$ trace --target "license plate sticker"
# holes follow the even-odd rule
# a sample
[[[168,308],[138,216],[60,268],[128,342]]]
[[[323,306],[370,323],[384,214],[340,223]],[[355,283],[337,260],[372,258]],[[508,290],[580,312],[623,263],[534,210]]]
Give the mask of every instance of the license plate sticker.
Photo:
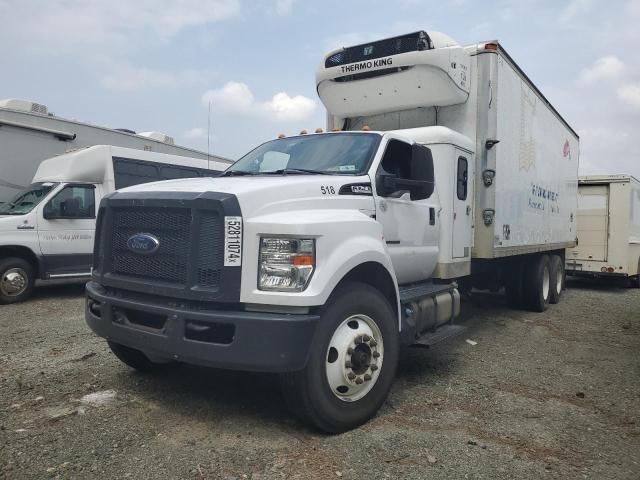
[[[242,217],[238,216],[225,216],[225,233],[224,256],[224,266],[226,267],[241,266],[242,262]]]

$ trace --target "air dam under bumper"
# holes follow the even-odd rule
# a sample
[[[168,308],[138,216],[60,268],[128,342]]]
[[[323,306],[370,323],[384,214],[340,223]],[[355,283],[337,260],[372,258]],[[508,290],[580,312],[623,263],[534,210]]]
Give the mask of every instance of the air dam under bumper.
[[[194,310],[165,307],[109,295],[101,285],[95,282],[89,282],[86,287],[87,295],[85,314],[87,324],[98,335],[116,343],[144,351],[148,354],[202,366],[237,370],[279,372],[295,371],[303,368],[306,364],[319,316],[307,314],[281,314],[239,311],[213,310]]]

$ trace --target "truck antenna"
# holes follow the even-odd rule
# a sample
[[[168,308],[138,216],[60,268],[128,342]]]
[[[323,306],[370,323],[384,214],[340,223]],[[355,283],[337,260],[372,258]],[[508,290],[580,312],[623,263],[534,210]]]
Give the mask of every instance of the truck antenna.
[[[208,104],[208,118],[207,139],[207,169],[210,170],[210,138],[211,132],[210,134],[211,128],[211,101],[209,101]]]

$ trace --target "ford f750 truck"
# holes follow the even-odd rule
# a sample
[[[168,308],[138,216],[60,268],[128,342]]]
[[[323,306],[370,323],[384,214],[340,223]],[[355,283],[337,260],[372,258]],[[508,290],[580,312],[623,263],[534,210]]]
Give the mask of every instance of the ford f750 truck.
[[[460,332],[462,327],[453,323],[460,310],[460,288],[505,288],[511,306],[540,311],[559,300],[564,283],[564,250],[574,245],[579,138],[496,41],[460,47],[444,34],[419,32],[327,53],[317,73],[317,91],[328,112],[329,132],[269,140],[240,159],[220,177],[151,183],[114,192],[100,203],[92,279],[87,285],[86,320],[94,332],[107,339],[112,350],[125,363],[143,372],[176,361],[221,368],[279,373],[286,401],[293,412],[322,430],[339,433],[371,419],[389,394],[401,345],[430,345]]]

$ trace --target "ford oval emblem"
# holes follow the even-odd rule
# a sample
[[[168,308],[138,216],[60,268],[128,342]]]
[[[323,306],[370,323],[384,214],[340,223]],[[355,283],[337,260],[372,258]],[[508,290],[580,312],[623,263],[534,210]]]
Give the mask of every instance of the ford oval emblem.
[[[148,255],[153,253],[158,250],[160,243],[158,239],[154,236],[150,234],[142,233],[138,233],[128,238],[127,242],[127,246],[129,250],[135,253],[144,255]]]

